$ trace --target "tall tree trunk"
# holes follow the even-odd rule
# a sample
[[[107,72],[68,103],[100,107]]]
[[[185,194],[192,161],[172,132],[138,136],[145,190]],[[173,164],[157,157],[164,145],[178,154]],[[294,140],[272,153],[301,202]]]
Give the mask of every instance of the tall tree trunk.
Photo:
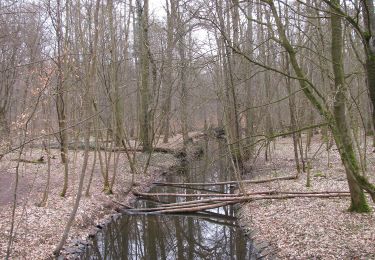
[[[299,143],[300,133],[297,133],[298,126],[297,117],[297,112],[298,114],[296,103],[296,97],[294,93],[292,93],[292,82],[289,76],[291,76],[291,70],[288,56],[285,52],[282,56],[282,60],[285,72],[286,72],[287,76],[285,80],[287,92],[289,97],[288,100],[288,105],[290,117],[290,129],[293,133],[292,135],[293,143],[294,157],[297,173],[297,178],[301,172],[301,168],[299,154]],[[289,23],[288,14],[288,9],[285,7],[284,13],[285,19],[286,34],[288,35],[288,27]],[[281,6],[279,6],[279,12],[281,17],[282,13]],[[288,0],[286,0],[285,4],[288,4]]]
[[[64,68],[63,60],[63,41],[61,5],[61,0],[57,0],[57,11],[56,26],[57,48],[57,79],[56,94],[57,92],[56,101],[56,106],[58,121],[59,131],[60,151],[61,161],[64,165],[64,181],[62,190],[60,194],[63,198],[65,196],[68,188],[69,169],[68,168],[68,137],[66,129],[67,125],[66,108],[66,103],[65,96],[63,68]]]
[[[224,10],[223,1],[216,1],[216,8],[218,15],[220,31],[224,34],[224,39],[219,40],[219,45],[221,49],[222,72],[224,83],[224,107],[225,129],[227,133],[229,146],[234,160],[239,167],[242,168],[243,164],[241,143],[240,136],[240,129],[238,112],[238,108],[234,76],[236,64],[235,58],[231,50],[231,46],[234,47],[238,46],[238,26],[234,25],[233,42],[230,42],[230,25],[231,23],[229,11],[227,15],[226,27],[223,10]],[[232,20],[235,24],[239,23],[237,15],[235,13],[234,21]],[[234,1],[234,5],[233,8],[238,9],[238,2]],[[230,7],[230,1],[226,0],[226,4]]]
[[[247,100],[246,104],[247,108],[245,113],[246,125],[246,144],[244,148],[244,159],[251,158],[253,157],[254,148],[253,145],[254,138],[251,138],[252,135],[254,135],[254,129],[253,111],[249,108],[253,105],[252,98],[253,100],[252,81],[251,79],[252,75],[252,70],[253,66],[250,62],[246,62],[246,79],[247,83],[246,90],[246,98]],[[253,60],[253,29],[252,14],[254,5],[253,0],[250,0],[248,4],[247,15],[248,18],[246,35],[247,41],[247,55]]]
[[[241,170],[243,167],[242,148],[241,133],[241,129],[239,116],[238,109],[238,100],[236,86],[238,85],[238,81],[236,75],[238,71],[239,64],[239,60],[237,54],[232,52],[231,48],[227,45],[226,51],[227,59],[227,70],[228,80],[229,84],[227,85],[228,89],[229,103],[229,110],[231,121],[229,126],[232,142],[231,146],[233,155],[236,162]],[[239,6],[239,0],[232,0],[233,7],[231,7],[232,13],[233,38],[233,42],[231,43],[234,48],[238,48],[239,44],[239,31],[240,27]]]
[[[114,9],[113,4],[113,0],[108,0],[107,5],[107,9],[109,21],[110,33],[110,52],[111,56],[110,67],[110,81],[111,99],[113,115],[115,117],[113,130],[115,135],[114,137],[116,145],[119,146],[121,145],[121,141],[124,135],[123,122],[123,97],[119,91],[118,78],[118,61],[116,37],[116,25],[113,16]]]
[[[187,90],[188,70],[189,72],[186,50],[186,33],[183,19],[182,18],[182,10],[179,10],[178,22],[179,22],[178,29],[179,27],[178,34],[178,50],[180,58],[180,64],[179,69],[180,81],[181,91],[180,89],[181,119],[181,127],[183,139],[184,147],[187,144],[189,139],[188,134],[188,114],[187,108],[188,88]]]
[[[345,81],[343,62],[343,50],[342,25],[341,18],[331,7],[331,24],[332,44],[331,48],[332,60],[334,74],[335,92],[334,109],[333,113],[337,126],[337,133],[335,136],[336,142],[341,155],[341,159],[345,167],[351,196],[351,205],[350,210],[358,212],[368,212],[370,209],[366,201],[363,190],[356,181],[354,176],[359,174],[359,169],[357,160],[354,149],[352,137],[350,133],[346,113],[347,87]],[[339,5],[339,0],[332,0],[334,4]]]
[[[366,71],[367,81],[369,92],[370,100],[372,104],[372,116],[373,128],[375,131],[375,15],[374,0],[362,0],[363,7],[363,11],[365,30],[365,40],[364,38],[365,45],[366,61],[365,65]],[[375,148],[375,134],[374,132],[373,145]]]
[[[295,94],[292,93],[291,85],[291,81],[289,77],[287,77],[286,80],[286,84],[287,92],[289,96],[288,101],[289,110],[290,114],[290,125],[291,129],[289,129],[293,132],[292,136],[293,142],[294,155],[297,173],[297,177],[301,172],[301,167],[299,157],[299,141],[300,135],[296,131],[298,128],[297,120],[296,116],[297,108],[295,98]],[[284,64],[286,67],[286,72],[288,76],[290,75],[290,71],[289,60],[287,56],[288,55],[284,55],[283,60],[284,60]]]
[[[176,4],[174,0],[166,0],[167,8],[167,40],[166,55],[164,75],[163,89],[162,93],[163,95],[162,116],[163,117],[162,134],[164,135],[163,140],[164,143],[167,143],[170,135],[170,125],[172,92],[173,82],[172,77],[173,75],[172,64],[174,45],[174,39],[173,32],[175,25],[175,15],[177,12],[176,8]],[[169,7],[169,1],[170,3],[170,10]]]
[[[145,151],[151,151],[152,147],[150,135],[152,131],[150,120],[151,122],[149,107],[150,94],[149,93],[149,77],[150,61],[148,49],[149,47],[148,26],[148,14],[149,4],[148,0],[143,0],[143,8],[141,5],[141,1],[137,0],[139,20],[141,29],[139,30],[140,34],[140,46],[141,52],[140,56],[141,70],[140,77],[141,75],[140,98],[140,136],[144,152]]]

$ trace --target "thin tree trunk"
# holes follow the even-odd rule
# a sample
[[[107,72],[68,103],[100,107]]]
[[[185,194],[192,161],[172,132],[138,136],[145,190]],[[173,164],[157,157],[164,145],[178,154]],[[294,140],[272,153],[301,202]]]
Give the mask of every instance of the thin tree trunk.
[[[90,126],[88,125],[85,130],[86,130],[85,135],[85,146],[83,163],[80,177],[79,182],[78,190],[76,196],[75,202],[71,213],[67,223],[64,230],[62,237],[59,243],[55,249],[54,252],[55,255],[58,255],[62,248],[69,234],[70,229],[74,221],[79,205],[82,194],[84,178],[85,176],[89,154],[89,144],[90,130]]]
[[[63,69],[64,65],[63,62],[63,38],[62,27],[61,0],[57,0],[57,11],[56,26],[57,48],[57,70],[56,101],[56,106],[58,122],[59,129],[60,145],[60,151],[61,161],[64,166],[64,181],[62,190],[60,194],[63,197],[65,197],[68,186],[69,173],[68,162],[68,136],[65,130],[67,126],[66,107],[64,83]]]

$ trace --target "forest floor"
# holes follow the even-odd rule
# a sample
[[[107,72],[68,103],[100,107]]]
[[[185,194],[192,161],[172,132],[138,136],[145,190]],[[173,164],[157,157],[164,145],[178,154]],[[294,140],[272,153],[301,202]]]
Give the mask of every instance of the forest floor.
[[[351,197],[341,198],[299,198],[279,200],[261,200],[243,204],[238,213],[241,225],[245,226],[250,236],[259,246],[264,248],[263,253],[267,259],[375,259],[375,210],[374,203],[368,198],[368,203],[372,209],[372,213],[362,214],[348,212]],[[337,151],[333,146],[329,155],[329,165],[328,161],[328,154],[322,146],[322,150],[312,162],[311,177],[311,187],[306,187],[306,173],[302,173],[298,180],[289,180],[258,184],[246,184],[246,190],[250,192],[274,190],[279,191],[349,191],[343,167]],[[276,142],[275,148],[272,152],[272,161],[265,162],[264,157],[259,158],[254,167],[252,174],[259,178],[288,176],[296,174],[292,141],[292,138],[280,138]],[[370,149],[367,153],[368,174],[370,179],[374,184],[375,178],[375,154]],[[320,136],[314,136],[311,148],[310,156],[316,152],[322,142]]]
[[[12,246],[12,251],[10,259],[44,259],[53,258],[52,252],[60,240],[64,229],[72,209],[79,181],[79,177],[83,160],[83,151],[69,153],[70,162],[69,167],[70,175],[68,192],[64,198],[59,195],[62,189],[64,168],[60,161],[59,150],[51,150],[51,156],[56,159],[51,159],[51,178],[47,205],[43,207],[36,206],[41,200],[47,179],[47,164],[25,163],[20,163],[19,182],[17,192],[17,205],[15,213],[15,235]],[[165,153],[153,153],[151,159],[149,168],[145,174],[138,174],[134,176],[136,186],[132,188],[132,176],[127,158],[124,153],[121,153],[117,170],[116,180],[112,195],[108,195],[103,192],[103,180],[100,170],[99,160],[97,160],[93,173],[93,177],[89,196],[82,196],[75,220],[64,248],[69,248],[78,243],[88,241],[89,236],[95,234],[100,226],[109,221],[121,208],[120,204],[129,205],[134,201],[134,196],[130,191],[134,188],[140,191],[144,191],[165,172],[172,167],[178,164],[178,160],[171,154]],[[15,169],[17,162],[13,160],[18,156],[14,153],[4,156],[0,162],[0,260],[5,258],[11,223],[12,209],[14,198]],[[178,150],[183,142],[181,136],[177,135],[169,140],[168,144],[159,144],[160,147]],[[35,149],[26,149],[22,158],[34,160],[45,154],[43,150]],[[89,162],[85,179],[84,191],[85,193],[93,162],[93,152],[90,152]],[[137,153],[139,166],[148,159],[145,154]],[[110,179],[114,170],[110,168]],[[68,252],[63,250],[62,254],[66,256]]]

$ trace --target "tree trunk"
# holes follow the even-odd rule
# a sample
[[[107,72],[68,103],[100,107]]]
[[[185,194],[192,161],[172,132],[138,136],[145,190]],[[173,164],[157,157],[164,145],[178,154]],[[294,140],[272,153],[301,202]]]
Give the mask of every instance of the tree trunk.
[[[148,11],[149,7],[148,0],[143,0],[143,8],[141,5],[140,0],[137,0],[139,20],[141,29],[139,30],[140,34],[140,44],[141,54],[140,61],[141,65],[141,69],[140,104],[140,136],[143,148],[143,151],[151,151],[152,147],[150,136],[151,132],[152,132],[150,120],[149,101],[150,100],[149,93],[149,78],[150,60],[148,50],[149,46],[148,27]]]
[[[6,115],[4,110],[2,109],[0,109],[0,141],[5,141],[9,135],[10,132],[8,122],[6,118]]]
[[[174,18],[176,11],[175,5],[176,7],[175,2],[172,0],[166,0],[167,8],[167,40],[166,55],[164,76],[163,89],[162,93],[163,95],[162,116],[163,120],[162,131],[163,136],[164,134],[163,141],[165,143],[167,143],[170,135],[170,126],[172,90],[173,84],[172,77],[173,73],[172,66],[173,62],[172,61],[173,57],[174,43],[173,31],[175,26],[174,24],[175,20]],[[169,1],[170,1],[170,10],[168,5]]]
[[[186,43],[187,34],[186,29],[183,18],[183,11],[179,9],[178,12],[178,30],[177,34],[178,40],[178,51],[180,60],[179,61],[179,81],[181,89],[180,90],[180,102],[181,130],[183,138],[184,149],[189,140],[188,133],[189,129],[188,128],[188,113],[187,109],[188,91],[187,87],[188,83],[189,64],[187,56]]]
[[[56,108],[58,121],[59,131],[60,151],[61,161],[64,166],[64,181],[62,190],[60,194],[64,198],[68,187],[68,179],[69,175],[68,162],[68,136],[66,130],[67,125],[66,108],[64,84],[63,73],[64,66],[63,51],[63,39],[61,11],[61,0],[57,0],[57,10],[56,27],[57,49],[57,70],[56,101]]]
[[[366,56],[366,61],[365,66],[366,70],[367,82],[369,91],[369,95],[372,106],[372,116],[373,128],[375,131],[375,15],[374,0],[364,0],[362,2],[363,12],[365,31],[365,37],[364,41],[365,47],[364,45]],[[374,138],[373,146],[375,147],[375,136]]]
[[[293,132],[292,136],[293,142],[294,155],[297,173],[299,175],[301,172],[301,167],[299,157],[299,140],[300,134],[295,132],[298,128],[296,116],[297,107],[296,106],[295,98],[295,94],[292,94],[291,86],[291,82],[290,78],[286,78],[286,84],[287,92],[289,96],[288,101],[289,110],[290,114],[290,123],[291,129],[289,129]],[[285,64],[288,75],[290,75],[290,71],[288,58],[285,54]]]
[[[225,23],[223,9],[224,11],[223,1],[216,1],[216,7],[218,15],[220,31],[224,34],[224,38],[219,40],[219,46],[221,55],[223,80],[224,82],[224,110],[225,128],[228,138],[228,143],[232,157],[239,168],[243,168],[242,150],[240,136],[240,129],[238,112],[238,108],[234,75],[236,66],[236,60],[231,50],[231,47],[238,47],[239,40],[238,39],[238,26],[234,24],[233,41],[231,43],[229,38],[230,32],[230,14],[227,13],[226,27]],[[236,24],[240,23],[237,16],[238,11],[232,10],[235,13],[232,21]],[[233,9],[238,9],[238,2],[234,1]],[[229,6],[229,0],[225,2]]]
[[[253,67],[251,63],[247,61],[246,72],[246,78],[247,82],[246,91],[246,103],[247,108],[245,113],[246,125],[246,144],[244,148],[244,160],[253,158],[254,148],[253,143],[255,139],[250,136],[254,135],[254,125],[253,112],[250,108],[254,102],[252,102],[253,96],[252,85],[253,83],[251,79],[252,75],[252,69]],[[247,41],[247,52],[250,58],[253,58],[253,30],[252,25],[253,27],[252,16],[254,2],[250,1],[248,5],[247,14],[248,18],[246,35]]]
[[[334,109],[333,113],[337,128],[337,132],[335,135],[336,143],[340,153],[342,161],[346,170],[347,178],[351,195],[351,203],[350,210],[357,212],[368,212],[370,209],[366,201],[363,190],[356,181],[354,176],[359,174],[359,168],[353,145],[352,137],[350,134],[348,121],[346,114],[347,87],[345,81],[343,62],[343,45],[341,17],[331,8],[331,24],[332,42],[331,49],[335,88],[336,93],[334,103]],[[339,0],[333,0],[335,5],[339,5]]]
[[[118,77],[118,60],[116,38],[116,25],[113,16],[114,9],[113,4],[113,0],[108,0],[107,5],[107,10],[109,19],[110,35],[110,53],[111,57],[110,66],[110,84],[111,94],[110,92],[113,115],[115,119],[113,128],[115,134],[114,139],[117,146],[121,146],[121,141],[124,135],[123,122],[123,97],[119,90]]]

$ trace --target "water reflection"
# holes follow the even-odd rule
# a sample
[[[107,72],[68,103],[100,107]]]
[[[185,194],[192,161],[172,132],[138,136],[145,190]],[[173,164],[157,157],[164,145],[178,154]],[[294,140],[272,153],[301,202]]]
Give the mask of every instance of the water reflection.
[[[218,209],[185,215],[170,215],[134,214],[126,215],[112,222],[95,240],[93,245],[81,259],[251,259],[255,258],[255,251],[250,241],[246,239],[240,228],[237,226],[232,207],[224,207]],[[229,164],[225,155],[225,145],[214,142],[209,144],[207,139],[206,150],[202,159],[187,164],[179,175],[170,174],[167,178],[167,182],[185,182],[222,181],[231,179]],[[149,192],[164,192],[192,194],[197,193],[197,189],[187,189],[179,187],[156,186]],[[204,193],[211,192],[229,192],[230,187],[213,187],[200,192]],[[155,203],[148,201],[139,201],[137,207],[156,207]],[[163,199],[164,203],[172,203],[185,200],[181,198],[169,197]],[[188,197],[186,200],[197,199]]]

